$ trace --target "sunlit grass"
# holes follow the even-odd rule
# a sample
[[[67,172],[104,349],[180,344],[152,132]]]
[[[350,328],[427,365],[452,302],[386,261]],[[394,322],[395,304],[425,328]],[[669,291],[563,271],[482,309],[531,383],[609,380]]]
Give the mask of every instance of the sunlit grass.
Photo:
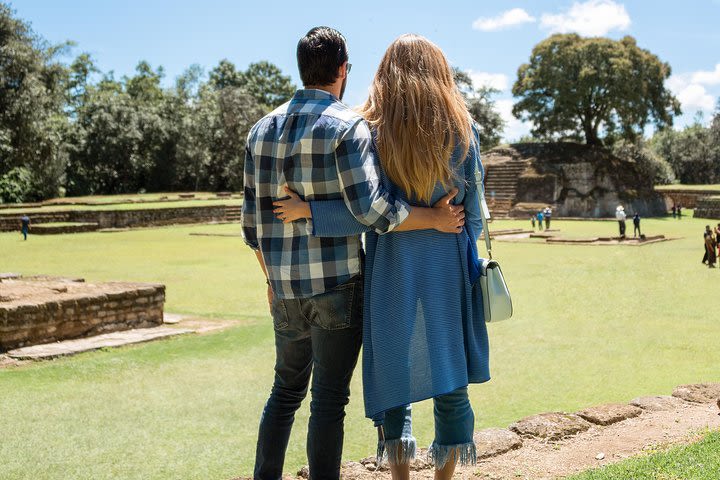
[[[191,237],[190,232],[239,233],[239,224],[145,229],[122,232],[30,237],[25,243],[17,233],[0,234],[0,271],[81,276],[89,281],[126,280],[159,282],[167,284],[167,311],[237,320],[238,326],[223,332],[94,353],[13,369],[0,370],[0,463],[3,479],[121,478],[126,479],[225,479],[251,472],[258,419],[272,381],[273,333],[264,297],[264,281],[253,255],[238,237]],[[700,233],[709,220],[686,218],[680,219],[643,219],[643,233],[683,238],[642,247],[563,245],[494,242],[494,257],[500,261],[514,298],[515,316],[490,327],[492,381],[470,387],[477,427],[504,426],[525,415],[552,410],[571,411],[597,403],[627,401],[639,395],[668,394],[676,384],[720,380],[719,322],[713,312],[720,272],[700,265],[702,250]],[[345,459],[358,459],[374,452],[375,432],[363,413],[359,370],[354,377],[346,426]],[[613,236],[618,226],[613,222],[553,220],[553,226],[568,236]],[[308,409],[307,402],[298,414],[285,468],[290,473],[306,462],[304,442]],[[431,443],[433,433],[432,404],[426,401],[414,408],[415,434],[423,446]],[[529,221],[493,221],[492,229],[529,227]]]

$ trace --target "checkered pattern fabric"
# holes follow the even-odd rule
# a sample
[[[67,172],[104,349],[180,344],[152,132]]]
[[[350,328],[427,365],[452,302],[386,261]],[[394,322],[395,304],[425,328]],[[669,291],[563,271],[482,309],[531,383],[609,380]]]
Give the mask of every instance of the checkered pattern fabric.
[[[356,218],[379,233],[388,232],[404,221],[409,213],[409,205],[390,196],[381,186],[379,165],[372,148],[372,137],[366,122],[357,114],[328,93],[320,90],[306,89],[297,91],[292,100],[261,119],[251,130],[248,137],[244,170],[244,201],[242,209],[242,226],[244,241],[252,248],[261,251],[275,295],[279,298],[303,298],[319,294],[346,282],[360,272],[361,244],[360,236],[325,238],[314,237],[312,220],[304,220],[284,224],[273,215],[273,200],[287,197],[283,190],[285,184],[307,201],[342,199]]]

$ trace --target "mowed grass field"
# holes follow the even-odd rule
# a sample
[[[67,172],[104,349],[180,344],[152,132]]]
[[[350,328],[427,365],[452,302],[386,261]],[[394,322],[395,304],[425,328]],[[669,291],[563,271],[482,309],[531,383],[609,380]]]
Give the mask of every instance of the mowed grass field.
[[[162,282],[167,285],[166,311],[233,320],[237,325],[224,331],[87,354],[0,371],[0,479],[226,479],[251,473],[258,420],[272,382],[274,351],[272,327],[264,298],[265,282],[252,254],[239,237],[190,236],[189,232],[239,233],[239,225],[202,225],[117,232],[31,237],[24,243],[18,233],[0,233],[0,271],[80,276],[90,281],[121,280]],[[477,428],[506,425],[526,415],[553,410],[571,411],[603,402],[626,402],[638,395],[667,394],[679,383],[720,381],[720,323],[716,311],[720,270],[701,266],[703,227],[712,221],[685,217],[681,219],[643,219],[643,232],[683,238],[642,247],[561,245],[495,242],[495,257],[500,260],[513,296],[515,311],[513,319],[489,326],[492,381],[470,387]],[[359,459],[375,452],[375,431],[363,414],[360,369],[354,377],[346,427],[344,459]],[[306,400],[298,414],[284,470],[294,472],[306,462],[304,441],[309,408]],[[615,222],[554,220],[553,226],[572,237],[615,234]],[[432,402],[423,402],[414,409],[414,432],[421,445],[429,445],[433,436]],[[492,230],[530,225],[524,221],[497,221]]]

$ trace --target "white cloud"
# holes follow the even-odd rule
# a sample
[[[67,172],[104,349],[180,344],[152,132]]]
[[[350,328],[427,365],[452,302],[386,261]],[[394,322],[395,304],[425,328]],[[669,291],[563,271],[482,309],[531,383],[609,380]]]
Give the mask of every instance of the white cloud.
[[[495,88],[501,91],[508,89],[509,83],[509,79],[507,75],[499,73],[477,72],[470,70],[466,73],[471,77],[474,87],[477,88],[483,86]]]
[[[498,111],[505,122],[505,127],[503,133],[503,137],[504,141],[509,142],[517,141],[521,137],[529,134],[532,127],[532,122],[524,122],[516,118],[512,114],[512,109],[514,102],[512,99],[502,99],[496,101],[495,106]]]
[[[706,86],[710,86],[720,84],[720,64],[717,64],[714,71],[699,71],[672,75],[666,82],[666,86],[673,92],[680,102],[684,114],[693,114],[699,110],[705,113],[710,113],[714,111],[716,103],[715,97],[707,91]]]
[[[518,8],[514,8],[504,12],[497,16],[493,17],[481,17],[474,21],[472,25],[473,29],[484,31],[495,31],[522,24],[535,22],[537,20],[528,14],[524,9]]]
[[[718,63],[713,71],[698,71],[693,73],[691,79],[692,83],[695,83],[703,85],[716,85],[720,84],[720,63]]]
[[[698,110],[705,112],[712,112],[715,105],[715,100],[713,96],[707,93],[706,89],[702,85],[696,84],[690,84],[677,93],[677,97],[681,104],[684,113],[692,113]]]
[[[542,14],[540,27],[550,30],[550,33],[565,33],[574,32],[586,36],[600,36],[605,35],[612,30],[626,30],[631,24],[630,18],[624,6],[611,0],[590,0],[583,3],[574,3],[568,11],[558,14]]]

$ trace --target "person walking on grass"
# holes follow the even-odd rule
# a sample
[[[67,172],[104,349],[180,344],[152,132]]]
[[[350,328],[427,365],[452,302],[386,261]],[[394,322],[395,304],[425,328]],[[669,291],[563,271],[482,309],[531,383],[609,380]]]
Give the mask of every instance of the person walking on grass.
[[[542,231],[543,229],[543,225],[544,215],[542,211],[539,211],[536,215],[536,216],[538,223],[539,231]]]
[[[636,212],[633,217],[633,221],[634,231],[633,237],[641,237],[640,222],[640,218],[639,213]]]
[[[715,268],[716,258],[716,243],[712,231],[708,225],[704,234],[706,254],[708,266],[710,268]]]
[[[536,219],[535,215],[531,215],[531,218],[530,218],[533,231],[535,230],[536,223]]]
[[[26,242],[30,227],[30,218],[25,214],[23,214],[20,220],[21,232],[22,236],[23,234],[23,238]]]
[[[552,210],[550,206],[547,206],[544,211],[543,213],[545,221],[546,230],[550,230],[550,225],[552,213]]]
[[[616,218],[618,222],[619,230],[619,235],[621,239],[625,239],[626,225],[626,215],[624,211],[624,207],[621,205],[616,208]]]
[[[285,455],[296,411],[307,393],[312,378],[310,412],[306,447],[311,479],[339,479],[344,433],[345,407],[349,399],[349,386],[361,346],[363,301],[362,244],[359,234],[340,235],[333,238],[313,237],[313,223],[304,220],[288,226],[274,215],[273,201],[287,197],[282,188],[287,185],[310,200],[337,200],[343,203],[362,224],[380,233],[404,229],[437,229],[444,232],[457,232],[464,224],[463,207],[450,204],[455,192],[449,192],[428,208],[410,207],[407,202],[392,196],[381,186],[379,165],[372,149],[372,136],[365,120],[341,102],[351,67],[344,37],[332,28],[318,27],[309,31],[297,44],[297,60],[303,87],[288,102],[267,115],[251,128],[246,145],[244,172],[244,202],[242,208],[242,231],[244,240],[254,251],[267,282],[267,296],[274,328],[276,358],[274,381],[260,419],[253,478],[278,480],[282,478]]]
[[[434,398],[435,437],[428,451],[428,458],[435,466],[435,479],[450,479],[457,464],[474,464],[477,458],[473,439],[474,413],[468,397],[468,384],[489,381],[487,332],[481,302],[471,291],[473,283],[468,263],[478,256],[476,240],[481,233],[481,192],[476,182],[482,182],[478,125],[473,122],[442,49],[418,35],[403,35],[392,43],[382,59],[371,88],[370,97],[360,111],[373,128],[374,144],[382,169],[382,182],[392,194],[413,205],[428,206],[454,187],[467,214],[465,227],[453,235],[433,231],[397,232],[379,235],[357,221],[341,201],[304,201],[292,192],[289,200],[276,202],[277,212],[287,220],[312,218],[315,235],[331,238],[351,232],[366,232],[365,297],[363,351],[363,383],[366,416],[373,419],[379,433],[378,462],[387,459],[393,479],[409,479],[409,465],[418,450],[412,431],[411,403]]]
[[[712,237],[712,231],[710,226],[707,224],[703,233],[703,241],[704,255],[702,261],[703,264],[708,264],[710,257],[710,253],[708,249],[708,237]]]

